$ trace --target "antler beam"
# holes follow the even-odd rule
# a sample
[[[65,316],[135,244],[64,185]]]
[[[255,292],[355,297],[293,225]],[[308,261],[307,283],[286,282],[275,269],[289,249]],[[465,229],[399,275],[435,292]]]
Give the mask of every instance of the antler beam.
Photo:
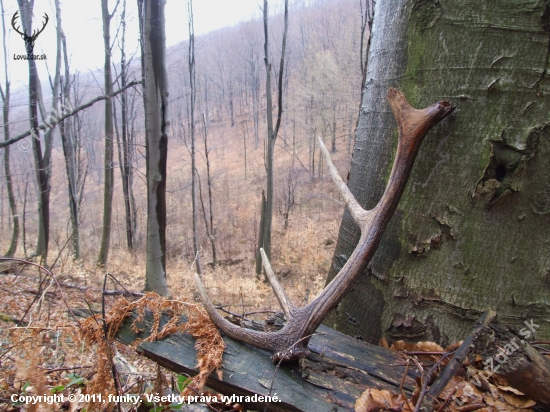
[[[292,360],[308,354],[307,344],[311,336],[331,310],[342,300],[359,274],[363,271],[374,254],[384,231],[398,204],[411,172],[417,154],[423,139],[430,129],[456,109],[445,100],[421,110],[415,109],[408,103],[403,93],[396,89],[389,88],[387,97],[397,123],[399,135],[397,152],[387,187],[378,204],[371,211],[362,208],[340,176],[330,157],[328,151],[319,137],[318,141],[333,179],[354,219],[361,229],[361,235],[358,245],[344,266],[328,286],[309,304],[300,308],[294,307],[278,282],[265,253],[262,253],[263,264],[272,287],[287,319],[285,326],[277,332],[259,332],[239,327],[229,322],[218,313],[209,299],[199,276],[195,275],[196,285],[204,306],[215,325],[229,337],[272,352],[274,362]]]

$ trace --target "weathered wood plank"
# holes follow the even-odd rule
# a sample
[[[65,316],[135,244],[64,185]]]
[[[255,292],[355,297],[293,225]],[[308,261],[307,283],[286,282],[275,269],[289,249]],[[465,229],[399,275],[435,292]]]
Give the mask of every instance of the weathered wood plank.
[[[405,368],[404,362],[399,354],[358,340],[335,331],[322,325],[311,339],[308,347],[312,353],[298,364],[286,364],[277,369],[271,360],[270,354],[224,336],[227,347],[224,353],[222,368],[223,376],[220,381],[212,373],[207,382],[207,386],[223,394],[240,396],[269,395],[271,383],[276,372],[271,395],[276,395],[282,401],[269,404],[268,411],[276,412],[281,411],[334,412],[352,410],[358,395],[368,387],[373,387],[398,392]],[[195,340],[188,334],[174,334],[156,342],[141,342],[138,346],[138,351],[164,367],[175,372],[193,375],[197,374]],[[146,331],[136,335],[130,328],[135,315],[126,321],[117,335],[117,340],[128,345],[149,335]],[[413,391],[415,372],[410,370],[403,387],[409,394]],[[152,319],[147,316],[142,324],[137,324],[140,329],[148,330]],[[251,403],[246,406],[263,411],[265,404]],[[161,326],[167,321],[168,317],[162,317]]]

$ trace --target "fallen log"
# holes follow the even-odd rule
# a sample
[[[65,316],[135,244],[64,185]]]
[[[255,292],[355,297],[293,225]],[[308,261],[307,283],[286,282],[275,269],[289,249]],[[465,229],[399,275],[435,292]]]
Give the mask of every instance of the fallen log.
[[[254,410],[264,410],[266,402],[253,402],[255,396],[276,396],[279,401],[268,403],[268,411],[332,412],[353,410],[356,399],[367,388],[385,389],[398,394],[407,366],[401,354],[353,338],[321,325],[308,344],[310,354],[297,363],[274,365],[268,352],[225,337],[226,348],[222,364],[223,376],[220,381],[213,373],[207,380],[207,387],[227,396],[235,395],[243,397],[241,403]],[[187,334],[174,334],[156,342],[141,342],[136,346],[139,352],[169,370],[193,376],[198,373],[194,338]],[[149,313],[137,327],[145,331],[137,334],[130,327],[137,316],[135,313],[126,320],[115,337],[120,342],[129,346],[147,337],[153,320]],[[410,397],[414,389],[417,372],[410,368],[404,380],[403,391]],[[79,310],[77,315],[86,316],[90,314],[88,310]],[[169,316],[162,316],[160,328],[169,320]],[[188,320],[182,315],[182,321]]]
[[[528,341],[534,334],[534,330],[538,326],[526,321],[526,327],[518,331],[511,327],[505,327],[494,324],[489,325],[475,335],[468,359],[472,365],[478,365],[478,369],[484,369],[480,374],[482,378],[486,379],[494,375],[499,381],[520,391],[545,409],[550,411],[550,360],[539,353]]]

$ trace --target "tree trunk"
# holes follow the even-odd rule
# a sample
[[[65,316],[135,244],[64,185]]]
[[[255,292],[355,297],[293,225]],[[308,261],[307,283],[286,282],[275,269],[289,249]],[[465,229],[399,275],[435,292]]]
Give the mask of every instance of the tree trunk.
[[[114,148],[113,105],[112,98],[105,99],[105,124],[104,128],[105,134],[104,163],[104,193],[103,216],[103,222],[101,244],[98,259],[98,266],[106,266],[109,252],[112,215],[112,205],[114,182],[113,152]],[[108,8],[108,0],[101,0],[102,10],[103,32],[105,60],[104,61],[104,80],[105,94],[110,96],[113,92],[113,85],[111,71],[110,23],[112,18]]]
[[[196,150],[195,145],[196,141],[195,130],[195,117],[194,113],[196,100],[196,85],[194,35],[192,0],[189,0],[189,18],[188,22],[189,26],[189,58],[188,62],[190,79],[190,127],[191,149],[191,167],[192,223],[192,228],[194,257],[196,265],[196,272],[201,276],[202,270],[200,258],[200,246],[198,238],[197,217],[197,180],[196,157]]]
[[[126,237],[128,250],[133,251],[135,234],[133,230],[135,220],[134,211],[131,203],[132,193],[132,178],[133,171],[132,169],[131,150],[128,139],[128,117],[127,96],[126,92],[122,92],[120,100],[121,108],[121,137],[122,143],[119,142],[118,129],[117,130],[117,141],[119,157],[120,169],[122,181],[125,210]],[[120,87],[123,88],[128,84],[126,79],[128,67],[126,61],[125,46],[126,24],[126,1],[123,1],[123,9],[121,18],[122,34],[121,42]]]
[[[60,123],[59,127],[65,161],[68,183],[69,205],[72,231],[71,236],[73,248],[73,258],[77,261],[81,259],[80,232],[77,171],[76,153],[73,123],[73,117],[69,118]],[[57,28],[62,39],[64,58],[64,81],[62,93],[62,104],[65,106],[71,106],[71,85],[67,46],[66,45],[66,39],[59,20]],[[60,7],[59,0],[55,0],[56,7],[59,11],[60,16]]]
[[[216,230],[214,226],[214,219],[212,187],[213,183],[212,182],[210,157],[209,155],[211,150],[208,146],[208,132],[207,127],[206,116],[203,112],[202,119],[203,117],[204,135],[204,158],[206,165],[209,211],[208,218],[207,220],[206,211],[202,197],[202,193],[200,194],[203,213],[207,235],[211,243],[213,268],[217,266]],[[199,192],[200,190],[200,184],[199,186]]]
[[[550,256],[547,249],[550,242],[550,171],[546,165],[550,150],[550,83],[548,75],[549,25],[550,6],[539,0],[512,1],[497,5],[492,1],[454,0],[428,1],[387,0],[376,2],[363,101],[353,156],[349,186],[362,205],[370,210],[379,200],[389,173],[395,145],[396,126],[385,99],[388,86],[401,88],[413,106],[420,107],[437,99],[447,99],[458,107],[456,113],[429,133],[421,149],[406,190],[375,255],[364,274],[326,323],[354,336],[361,335],[373,343],[385,336],[389,339],[433,340],[445,345],[465,337],[473,320],[491,306],[498,314],[501,322],[520,325],[531,318],[540,326],[539,337],[550,337],[548,294],[550,290]],[[332,279],[350,255],[360,235],[347,210],[344,215],[328,281]]]
[[[51,139],[45,139],[45,150],[43,154],[38,125],[38,109],[40,97],[40,85],[36,63],[34,59],[28,59],[29,75],[29,107],[30,127],[33,133],[32,143],[32,147],[38,191],[38,237],[36,251],[36,255],[41,257],[41,261],[45,264],[47,260],[49,237],[49,214],[50,182],[48,174],[50,169],[49,158],[49,153],[52,149],[48,147],[48,142],[51,146]],[[23,30],[27,33],[33,33],[32,26],[34,2],[28,2],[25,0],[18,0]],[[27,44],[27,50],[28,54],[32,54],[33,45]],[[53,92],[53,101],[57,100],[57,93]]]
[[[271,79],[271,64],[269,56],[268,13],[268,1],[264,0],[263,16],[264,30],[264,59],[266,71],[266,106],[267,128],[266,181],[266,196],[264,220],[263,238],[259,240],[259,248],[263,248],[269,260],[271,257],[271,237],[273,217],[274,175],[274,157],[275,143],[281,122],[282,114],[283,81],[283,77],[288,21],[288,0],[285,0],[284,21],[284,26],[278,83],[278,111],[276,125],[273,124],[273,109]],[[257,252],[257,257],[256,268],[258,268],[261,257]]]
[[[260,250],[264,237],[265,221],[265,217],[266,201],[265,192],[266,191],[262,190],[262,195],[260,213],[259,231],[258,240],[258,246],[256,250],[255,272],[259,280],[261,278],[262,270],[262,260]]]
[[[10,164],[10,146],[4,147],[4,168],[6,179],[7,192],[10,209],[10,213],[13,226],[11,239],[9,248],[5,255],[7,257],[13,257],[17,249],[19,233],[19,217],[17,213],[17,207],[13,190],[13,185]],[[3,107],[4,139],[9,141],[10,135],[9,123],[10,101],[10,83],[8,73],[8,51],[6,41],[7,41],[6,32],[3,1],[0,0],[0,6],[2,14],[3,46],[3,51],[5,63],[4,69],[5,75],[5,90],[0,85],[0,92],[2,99]]]
[[[150,290],[162,295],[168,295],[165,260],[166,254],[166,177],[167,149],[168,139],[167,135],[168,121],[168,88],[165,59],[165,17],[164,10],[165,2],[160,0],[143,1],[143,29],[142,38],[144,49],[144,64],[145,70],[144,99],[146,103],[145,121],[146,131],[147,197],[148,201],[147,222],[147,237],[146,290]]]

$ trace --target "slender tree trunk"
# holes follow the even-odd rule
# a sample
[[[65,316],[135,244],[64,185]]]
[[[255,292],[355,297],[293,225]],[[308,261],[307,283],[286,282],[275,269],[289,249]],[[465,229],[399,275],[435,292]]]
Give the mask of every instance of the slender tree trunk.
[[[192,193],[192,220],[193,242],[193,247],[197,272],[201,276],[202,270],[200,258],[200,246],[198,237],[197,216],[197,181],[195,137],[195,117],[194,112],[196,100],[196,84],[195,61],[194,34],[192,0],[189,0],[188,6],[189,14],[189,61],[188,61],[190,80],[190,127],[191,149],[191,171]]]
[[[13,184],[10,165],[10,146],[4,147],[4,168],[6,179],[7,192],[10,209],[10,214],[13,226],[11,239],[9,248],[5,255],[7,257],[13,257],[17,249],[19,234],[19,217],[17,213],[17,206],[13,189]],[[8,70],[8,54],[5,21],[5,12],[2,0],[0,0],[0,6],[2,14],[3,46],[4,59],[5,63],[4,69],[5,73],[5,86],[3,90],[0,85],[0,93],[2,98],[3,108],[4,139],[9,141],[10,135],[9,121],[10,103],[10,84]]]
[[[60,123],[59,127],[62,143],[68,182],[69,204],[72,231],[71,236],[73,248],[73,258],[78,261],[82,258],[80,242],[80,231],[78,191],[76,155],[76,150],[75,150],[73,118],[69,118]],[[64,81],[62,93],[62,102],[63,106],[71,106],[71,82],[66,41],[59,18],[57,29],[60,33],[62,40],[64,59]],[[55,0],[57,10],[60,17],[60,5],[59,0]]]
[[[35,60],[29,58],[28,62],[29,72],[29,104],[30,126],[33,131],[32,145],[35,167],[35,171],[38,189],[38,226],[39,231],[37,243],[36,254],[41,257],[41,261],[45,264],[47,259],[49,236],[49,210],[50,188],[48,173],[49,172],[48,141],[45,141],[45,151],[43,155],[40,137],[38,115],[38,107],[40,96],[40,87],[37,69]],[[23,29],[28,33],[32,33],[32,19],[34,2],[28,2],[25,0],[18,0]],[[54,99],[58,98],[54,93]]]
[[[26,207],[27,203],[28,183],[28,175],[26,175],[25,180],[24,198],[23,201],[22,223],[22,240],[24,256],[27,256],[26,241]]]
[[[541,327],[536,331],[539,339],[550,338],[550,306],[548,301],[550,257],[547,250],[550,240],[550,173],[547,160],[550,155],[550,79],[548,75],[549,23],[550,8],[547,3],[535,0],[512,1],[496,5],[493,1],[456,0],[424,1],[388,0],[376,2],[363,102],[354,150],[349,185],[356,198],[368,209],[374,207],[381,195],[390,169],[394,150],[396,127],[385,98],[389,86],[401,88],[413,106],[420,107],[439,99],[448,99],[459,108],[454,115],[441,123],[426,137],[397,210],[388,227],[375,256],[350,293],[326,323],[348,333],[377,342],[383,335],[389,339],[433,340],[445,345],[463,338],[476,318],[489,307],[496,310],[502,322],[524,327],[524,321],[532,321]],[[332,279],[350,255],[360,235],[347,210],[344,215],[328,281]]]
[[[214,226],[212,186],[212,179],[210,167],[211,167],[209,155],[210,151],[208,147],[208,132],[207,127],[206,116],[203,112],[204,140],[204,156],[206,165],[207,179],[209,210],[209,219],[207,219],[204,204],[202,201],[202,193],[201,196],[201,200],[207,234],[210,241],[212,249],[213,265],[215,268],[217,265],[217,253],[215,237],[216,237],[216,230]]]
[[[101,244],[98,259],[98,265],[103,267],[107,265],[110,245],[111,227],[112,221],[112,205],[114,185],[114,171],[113,162],[114,140],[113,111],[113,102],[111,98],[105,99],[105,109],[104,114],[105,120],[104,131],[105,137],[104,160],[104,191],[103,214],[103,220]],[[108,0],[102,0],[101,4],[102,8],[103,33],[104,47],[104,80],[105,94],[110,95],[113,91],[113,84],[111,70],[111,51],[110,24],[113,14],[109,14]]]
[[[168,136],[168,87],[166,70],[165,47],[165,25],[164,0],[143,1],[143,29],[142,38],[144,53],[145,81],[144,86],[144,99],[146,103],[145,121],[146,133],[147,192],[148,196],[146,283],[145,289],[153,291],[161,295],[168,295],[166,272],[166,172]]]
[[[246,136],[248,129],[248,124],[246,120],[243,126],[243,139],[244,159],[244,175],[245,181],[247,178],[247,151],[246,140]]]
[[[252,78],[252,89],[253,109],[254,131],[254,139],[255,149],[258,149],[259,145],[259,74],[253,71]]]
[[[263,16],[264,30],[264,59],[266,71],[266,101],[267,133],[266,174],[266,197],[264,221],[263,238],[259,243],[259,247],[263,248],[268,258],[271,258],[271,238],[273,218],[274,176],[274,155],[275,143],[282,118],[283,98],[283,80],[288,22],[288,0],[285,0],[284,25],[278,83],[278,111],[276,125],[273,124],[273,106],[272,97],[271,74],[272,69],[269,55],[268,8],[268,1],[264,0]],[[257,252],[257,259],[262,259]],[[256,268],[260,264],[256,262]]]
[[[258,279],[262,273],[262,260],[260,250],[263,239],[264,239],[265,221],[266,198],[264,189],[262,192],[262,196],[260,212],[259,232],[258,239],[258,246],[256,252],[256,262],[255,271]]]
[[[336,148],[336,138],[337,118],[337,112],[336,110],[337,104],[335,99],[332,103],[332,115],[331,136],[332,136],[331,143],[331,153],[336,153],[337,149]]]
[[[128,119],[127,96],[126,92],[122,92],[120,97],[121,109],[121,136],[122,144],[118,144],[119,159],[122,181],[125,211],[126,234],[127,246],[129,250],[134,250],[134,234],[133,230],[134,224],[133,210],[131,205],[132,189],[131,185],[132,175],[131,160],[130,158],[131,154],[128,139]],[[126,77],[128,68],[127,67],[125,49],[126,21],[126,0],[123,0],[123,7],[121,19],[122,32],[121,45],[121,63],[120,84],[121,88],[125,87],[127,83]]]

